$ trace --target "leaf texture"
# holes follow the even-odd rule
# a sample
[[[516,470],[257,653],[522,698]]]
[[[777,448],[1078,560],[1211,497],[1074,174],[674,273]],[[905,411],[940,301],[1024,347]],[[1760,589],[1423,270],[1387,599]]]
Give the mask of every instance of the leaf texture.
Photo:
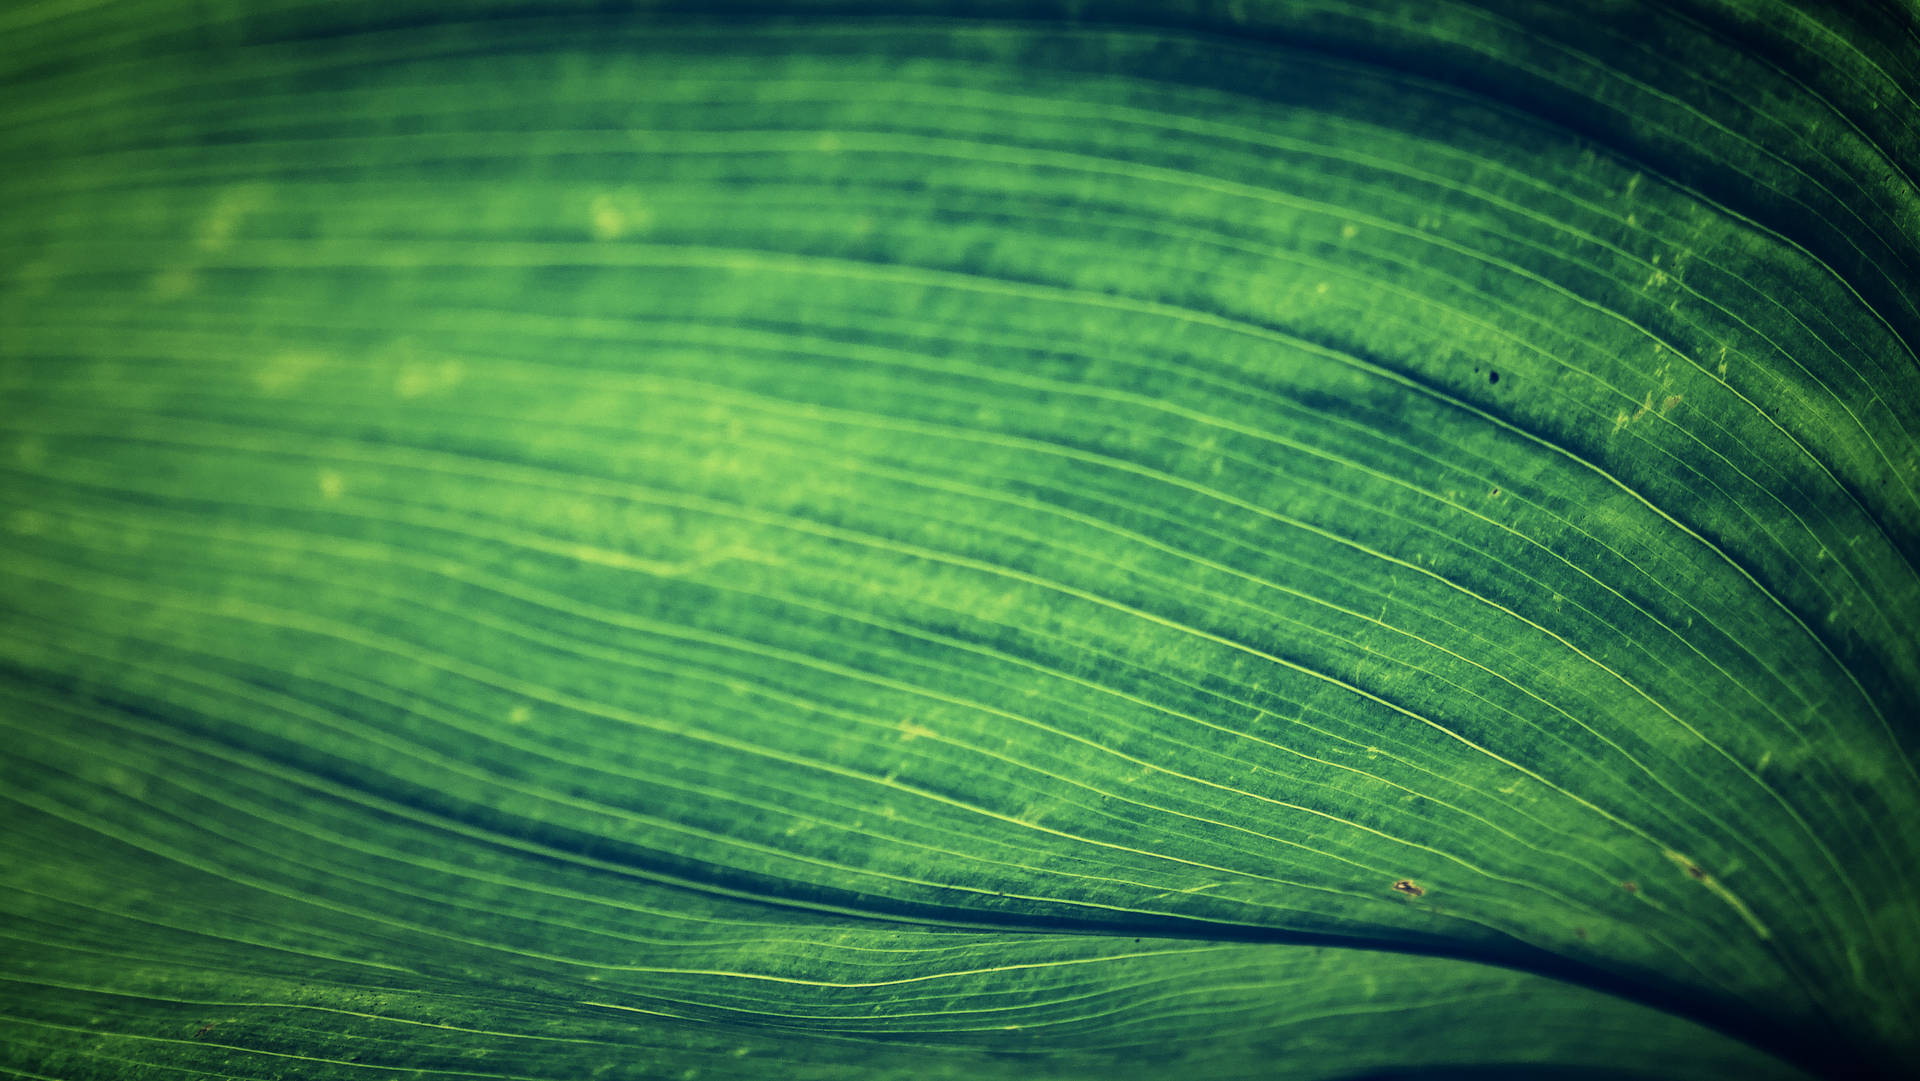
[[[1920,439],[1916,10],[1750,2],[899,5],[310,4],[26,3],[1,14],[0,410],[0,807],[0,1070],[32,1078],[1380,1077],[1388,1076],[1902,1077],[1920,1046],[1920,775]]]

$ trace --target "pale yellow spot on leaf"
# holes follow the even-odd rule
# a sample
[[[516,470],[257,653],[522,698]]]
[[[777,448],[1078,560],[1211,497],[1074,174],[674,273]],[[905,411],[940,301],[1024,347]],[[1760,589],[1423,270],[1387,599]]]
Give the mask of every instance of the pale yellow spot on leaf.
[[[589,205],[589,225],[591,234],[597,241],[612,241],[647,227],[652,222],[652,213],[636,196],[626,193],[603,193],[594,196]]]
[[[222,191],[209,213],[199,224],[195,237],[195,245],[204,251],[217,252],[228,246],[236,229],[246,217],[259,209],[266,202],[266,188],[257,184],[242,184]]]
[[[188,295],[198,288],[198,276],[192,268],[183,266],[170,268],[156,273],[150,281],[150,290],[156,298],[166,300],[175,299]]]
[[[341,497],[345,490],[345,479],[339,472],[329,469],[322,469],[318,475],[317,481],[319,490],[324,498],[328,500],[335,500]]]
[[[409,399],[442,392],[457,386],[464,378],[464,369],[457,360],[445,358],[440,360],[422,359],[410,359],[403,361],[395,377],[394,389],[397,396]]]
[[[263,394],[282,395],[294,389],[327,363],[326,355],[310,350],[286,350],[278,353],[266,361],[254,375],[254,381]]]

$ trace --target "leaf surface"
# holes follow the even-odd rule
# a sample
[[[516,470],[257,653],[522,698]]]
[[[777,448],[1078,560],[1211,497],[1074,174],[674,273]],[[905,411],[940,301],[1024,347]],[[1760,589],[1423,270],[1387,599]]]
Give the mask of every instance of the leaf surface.
[[[0,1067],[27,1077],[1333,1077],[1388,1076],[1900,1077],[1919,1046],[1915,702],[1920,693],[1917,25],[1912,10],[1716,3],[910,6],[308,5],[20,5],[3,19],[0,328],[0,724],[5,724]]]

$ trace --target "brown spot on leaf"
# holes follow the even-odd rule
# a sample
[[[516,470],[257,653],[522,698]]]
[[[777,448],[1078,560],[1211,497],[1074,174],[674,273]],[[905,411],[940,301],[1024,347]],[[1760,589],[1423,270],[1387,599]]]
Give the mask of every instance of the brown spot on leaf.
[[[1410,880],[1403,879],[1392,883],[1392,889],[1415,897],[1422,896],[1425,890]]]
[[[1697,880],[1705,880],[1707,876],[1706,872],[1696,865],[1688,861],[1684,866],[1685,872]]]
[[[1583,940],[1588,937],[1588,932],[1586,928],[1582,927],[1575,927],[1574,931],[1577,937]]]
[[[1637,882],[1629,880],[1621,883],[1622,888],[1631,893],[1636,893],[1640,890]]]

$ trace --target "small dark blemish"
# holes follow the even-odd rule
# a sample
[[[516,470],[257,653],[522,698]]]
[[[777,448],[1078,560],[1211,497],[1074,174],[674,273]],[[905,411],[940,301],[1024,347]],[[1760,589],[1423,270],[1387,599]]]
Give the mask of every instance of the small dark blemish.
[[[1575,927],[1574,931],[1577,937],[1584,940],[1588,937],[1587,929],[1583,927]]]
[[[1410,880],[1403,879],[1392,883],[1392,889],[1415,897],[1422,896],[1425,890]]]
[[[1488,382],[1491,384],[1498,384],[1500,377],[1498,371],[1489,371],[1488,376]]]
[[[1687,863],[1684,868],[1688,874],[1698,880],[1704,880],[1707,876],[1705,872],[1695,864]]]
[[[1499,498],[1502,490],[1496,487],[1491,490],[1490,498]]]
[[[1621,883],[1623,889],[1630,893],[1636,893],[1640,890],[1637,882],[1629,880]]]

